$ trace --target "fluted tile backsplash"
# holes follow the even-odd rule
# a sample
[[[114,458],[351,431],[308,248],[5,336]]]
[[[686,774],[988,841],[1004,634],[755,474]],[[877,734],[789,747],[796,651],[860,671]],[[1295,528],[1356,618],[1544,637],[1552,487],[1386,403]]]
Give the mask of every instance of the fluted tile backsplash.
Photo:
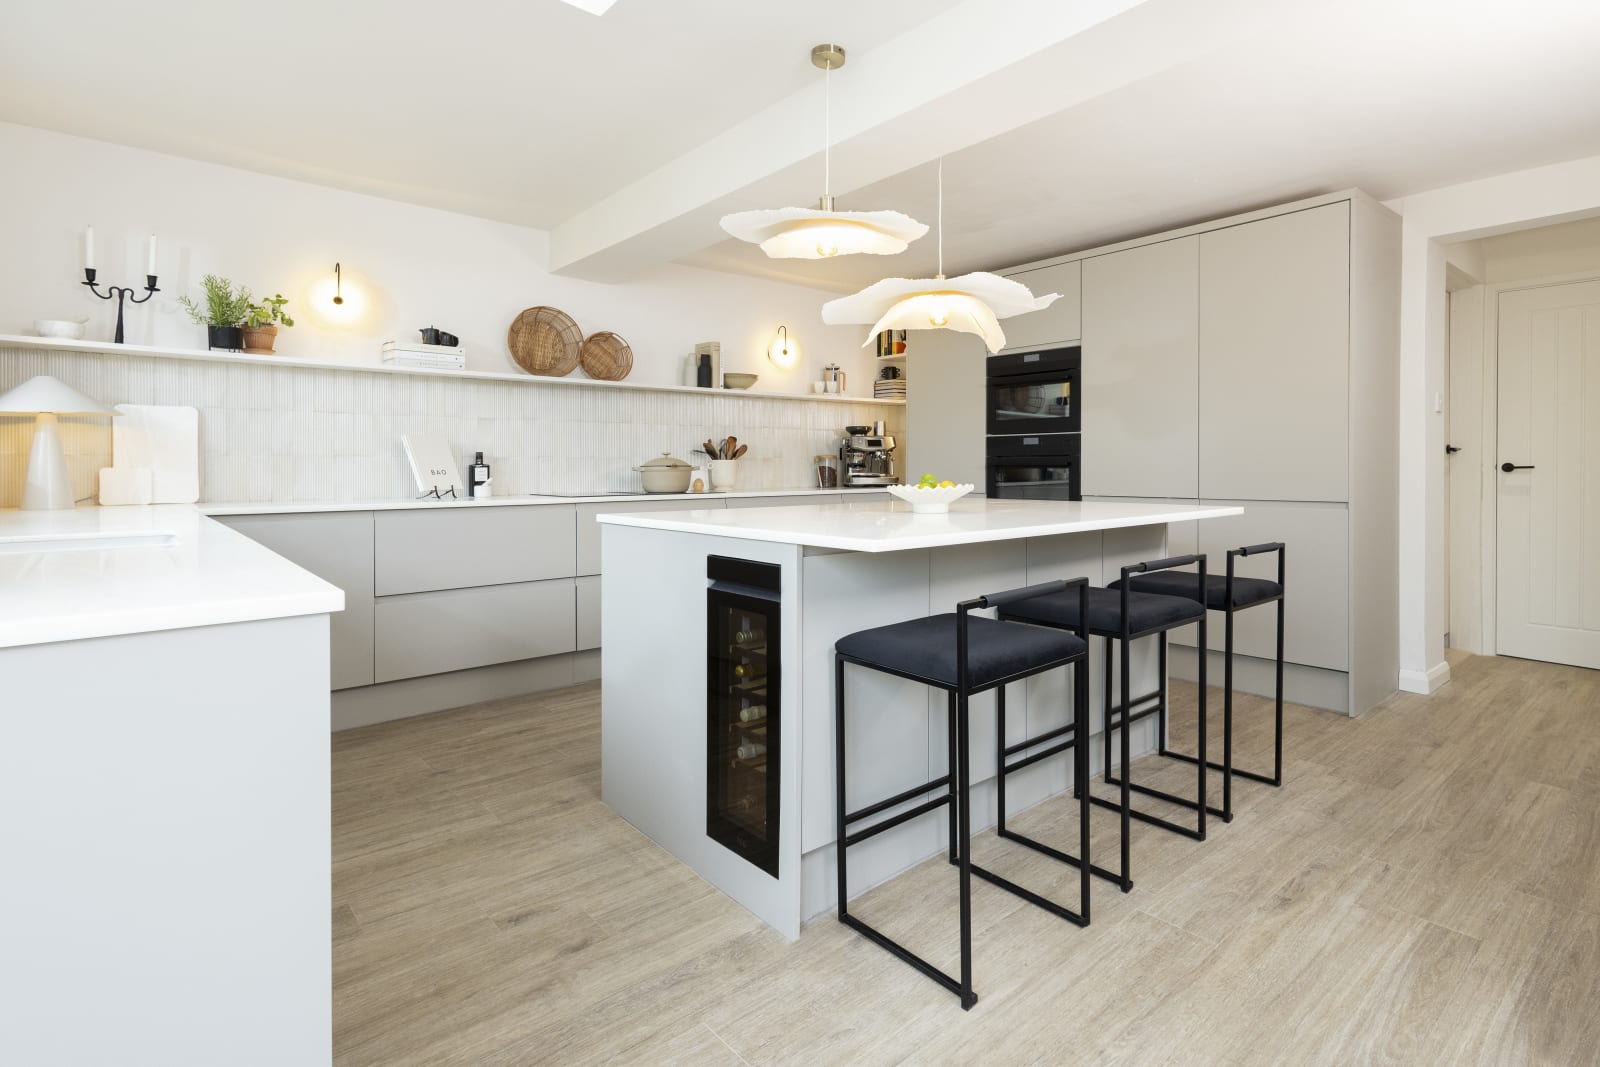
[[[751,448],[740,464],[740,488],[781,489],[814,484],[813,456],[835,450],[843,425],[883,419],[890,433],[903,433],[903,407],[822,402],[723,392],[700,395],[402,374],[187,360],[169,357],[4,347],[0,349],[0,391],[40,374],[52,375],[103,403],[192,405],[200,410],[202,500],[281,503],[411,497],[414,487],[400,442],[403,432],[443,435],[463,466],[479,450],[493,467],[495,494],[574,493],[640,489],[633,466],[665,451],[686,459],[705,438],[735,434]],[[109,418],[61,418],[61,433],[78,498],[94,496],[99,468],[112,465]],[[0,507],[17,506],[33,428],[32,417],[0,416]]]

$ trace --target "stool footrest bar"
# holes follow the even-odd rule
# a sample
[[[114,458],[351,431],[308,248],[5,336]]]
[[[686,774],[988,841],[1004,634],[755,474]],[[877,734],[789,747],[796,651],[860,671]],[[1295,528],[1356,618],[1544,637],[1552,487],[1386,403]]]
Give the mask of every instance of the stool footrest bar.
[[[948,786],[951,777],[947,774],[923,785],[912,788],[890,797],[867,806],[845,815],[845,822],[848,824],[884,811],[936,789]]]
[[[1004,766],[1004,773],[1010,773],[1074,747],[1076,743],[1076,739],[1069,739]]]
[[[862,830],[847,834],[845,840],[846,846],[852,846],[894,827],[944,806],[951,804],[952,798],[947,795],[932,799]]]
[[[1075,723],[1068,723],[1062,726],[1006,747],[1003,752],[1007,756],[1050,740],[1075,731]]]
[[[1276,787],[1281,787],[1281,779],[1268,775],[1243,769],[1236,766],[1230,772],[1236,777],[1240,777]],[[1197,757],[1188,753],[1166,752],[1161,752],[1160,755],[1192,764],[1199,762]],[[1207,760],[1208,768],[1219,771],[1227,771],[1226,766],[1222,762]]]

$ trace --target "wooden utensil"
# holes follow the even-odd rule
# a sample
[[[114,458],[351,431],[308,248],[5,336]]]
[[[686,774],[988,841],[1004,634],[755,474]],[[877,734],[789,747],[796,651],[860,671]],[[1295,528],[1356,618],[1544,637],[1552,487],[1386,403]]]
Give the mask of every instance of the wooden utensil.
[[[703,445],[704,452],[709,458],[713,459],[718,458],[718,450],[711,439],[707,439]]]
[[[731,458],[737,459],[743,456],[748,449],[748,445],[740,445]]]
[[[738,440],[736,436],[730,435],[727,439],[725,444],[726,452],[725,458],[736,458],[734,454],[738,444]]]

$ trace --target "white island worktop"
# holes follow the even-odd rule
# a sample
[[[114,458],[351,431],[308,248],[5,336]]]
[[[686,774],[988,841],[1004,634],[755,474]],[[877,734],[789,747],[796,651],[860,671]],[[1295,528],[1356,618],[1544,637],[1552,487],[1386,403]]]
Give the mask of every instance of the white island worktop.
[[[1123,565],[1167,556],[1167,524],[1240,515],[1239,506],[962,499],[945,515],[916,515],[902,501],[880,498],[747,510],[692,509],[603,514],[602,794],[605,801],[642,831],[787,937],[799,937],[802,922],[834,908],[834,643],[856,630],[952,611],[963,598],[1083,575],[1098,586],[1116,579]],[[714,556],[763,565],[778,571],[777,639],[767,623],[767,677],[777,645],[777,682],[763,687],[767,731],[777,730],[777,872],[774,876],[707,836],[710,699],[708,631],[708,561]],[[885,674],[852,667],[846,671],[847,801],[852,810],[945,774],[946,694]],[[926,815],[875,837],[850,854],[852,895],[939,852],[947,841],[943,815]],[[1007,686],[1007,745],[1070,722],[1068,672],[1060,669]],[[994,824],[995,721],[993,692],[972,700],[973,831]],[[1012,812],[1048,799],[1070,787],[1069,756],[1047,759],[1007,777],[1008,804]],[[1156,687],[1158,643],[1145,639],[1134,644],[1131,675],[1136,695]],[[1135,725],[1130,737],[1136,756],[1154,748],[1154,716]],[[1091,670],[1091,734],[1100,734],[1100,669]],[[1091,743],[1091,761],[1098,774],[1100,744]],[[1097,638],[1090,662],[1101,663]]]
[[[947,515],[914,514],[909,504],[886,496],[842,506],[799,506],[728,512],[707,510],[601,515],[600,523],[848,551],[876,553],[993,542],[1154,525],[1243,514],[1241,507],[1105,502],[1059,502],[965,498],[953,502]]]

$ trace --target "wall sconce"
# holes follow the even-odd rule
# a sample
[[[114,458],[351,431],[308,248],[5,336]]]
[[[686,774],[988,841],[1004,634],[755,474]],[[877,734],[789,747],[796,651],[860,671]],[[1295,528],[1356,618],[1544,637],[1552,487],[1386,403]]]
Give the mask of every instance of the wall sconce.
[[[339,262],[335,263],[335,284],[336,282],[335,294],[332,299],[333,305],[341,305],[345,302],[342,296],[342,290],[341,267]]]
[[[788,335],[786,326],[780,326],[780,329],[768,348],[768,359],[776,366],[782,369],[790,369],[796,364],[799,354],[799,345]]]

